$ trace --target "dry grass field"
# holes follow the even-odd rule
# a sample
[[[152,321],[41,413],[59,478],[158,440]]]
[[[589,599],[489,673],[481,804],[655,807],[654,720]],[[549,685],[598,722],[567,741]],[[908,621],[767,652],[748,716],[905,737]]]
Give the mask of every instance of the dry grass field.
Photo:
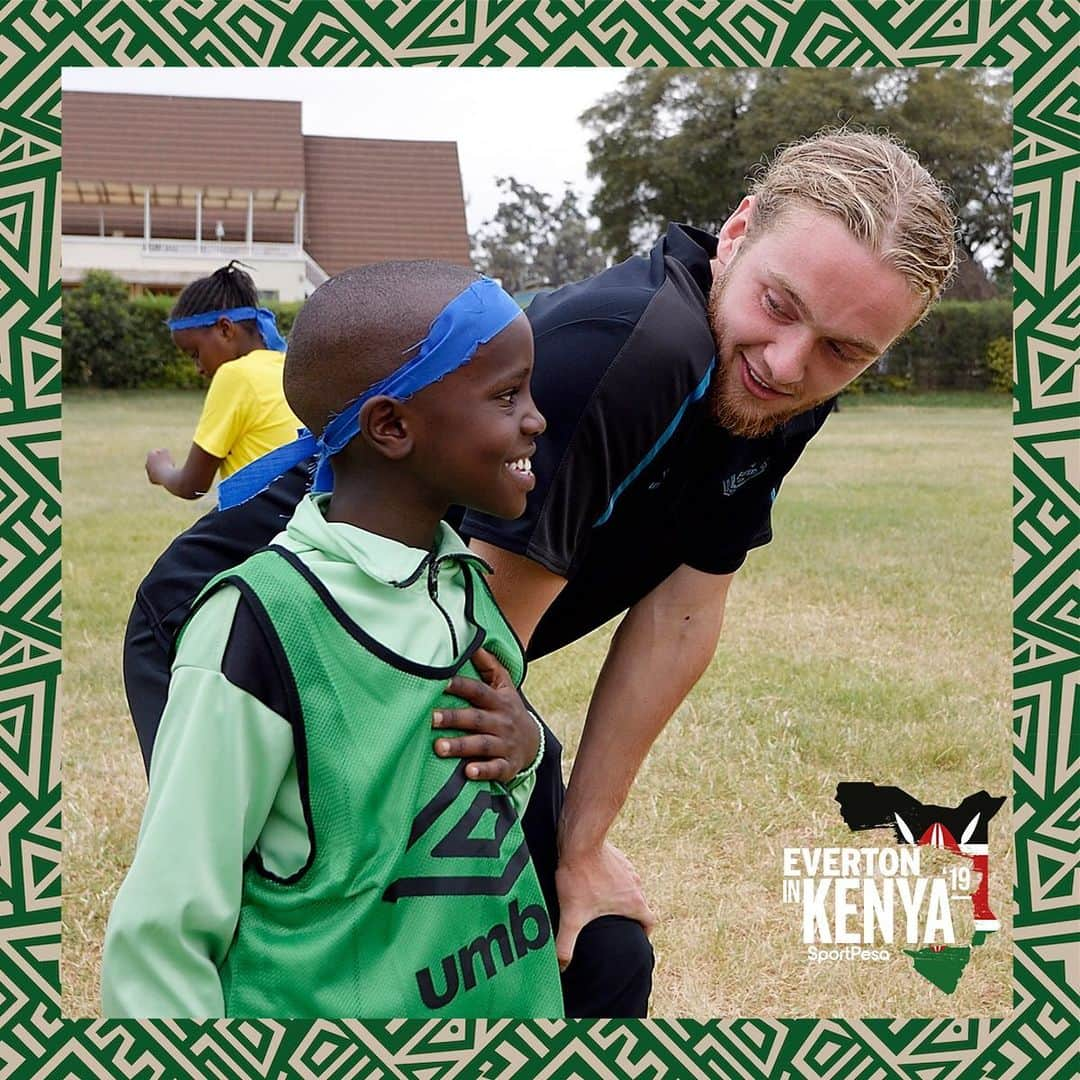
[[[951,805],[978,788],[1009,794],[1009,411],[1001,399],[958,404],[856,402],[831,419],[785,484],[774,514],[775,542],[751,555],[732,588],[721,645],[709,670],[665,730],[646,763],[612,836],[639,868],[660,923],[653,938],[657,954],[653,1016],[954,1016],[1004,1014],[1010,1004],[1012,858],[1008,801],[991,825],[991,904],[1004,926],[974,953],[955,993],[947,995],[916,974],[899,943],[887,962],[808,962],[798,907],[781,901],[783,848],[805,846],[877,846],[892,843],[888,833],[848,833],[833,798],[838,780],[868,780],[900,786],[925,802]],[[64,924],[62,971],[65,1016],[96,1015],[101,941],[110,904],[131,857],[145,795],[145,780],[120,681],[120,642],[135,585],[170,538],[210,506],[179,502],[146,482],[142,464],[146,449],[161,445],[184,454],[200,404],[197,394],[163,393],[68,395],[64,408],[65,699],[63,713]],[[612,627],[532,666],[527,690],[572,755],[584,710]],[[953,904],[960,943],[970,935],[963,904]]]

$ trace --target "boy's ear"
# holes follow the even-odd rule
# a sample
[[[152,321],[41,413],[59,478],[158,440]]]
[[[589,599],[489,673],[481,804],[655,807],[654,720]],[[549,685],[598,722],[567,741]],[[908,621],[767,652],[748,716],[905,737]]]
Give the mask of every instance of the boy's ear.
[[[380,395],[364,403],[359,414],[359,427],[361,435],[375,450],[390,460],[400,460],[409,454],[413,447],[413,436],[408,418],[401,408],[401,403],[392,398]]]

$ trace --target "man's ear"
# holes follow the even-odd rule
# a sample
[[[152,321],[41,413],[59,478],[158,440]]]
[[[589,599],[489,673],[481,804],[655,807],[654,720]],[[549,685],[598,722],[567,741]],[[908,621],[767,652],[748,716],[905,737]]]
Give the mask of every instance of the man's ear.
[[[364,403],[359,413],[359,430],[364,440],[379,453],[390,460],[400,460],[412,451],[414,441],[410,422],[399,401],[384,395],[379,395]]]
[[[728,265],[746,237],[756,196],[745,196],[735,211],[725,222],[720,230],[715,258],[722,268]]]

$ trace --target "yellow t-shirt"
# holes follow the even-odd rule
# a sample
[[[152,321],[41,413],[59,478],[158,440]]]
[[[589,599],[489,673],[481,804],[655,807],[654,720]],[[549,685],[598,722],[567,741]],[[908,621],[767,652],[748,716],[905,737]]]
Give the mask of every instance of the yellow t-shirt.
[[[295,439],[301,424],[285,401],[282,386],[284,353],[260,349],[223,364],[213,376],[193,439],[194,443],[210,455],[223,459],[219,474],[224,478],[265,454]]]

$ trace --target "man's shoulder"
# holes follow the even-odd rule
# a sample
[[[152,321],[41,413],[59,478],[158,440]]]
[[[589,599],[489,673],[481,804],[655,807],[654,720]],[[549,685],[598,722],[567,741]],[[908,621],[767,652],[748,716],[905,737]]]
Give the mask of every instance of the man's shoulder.
[[[700,256],[692,266],[671,254],[667,236],[646,256],[636,256],[586,280],[537,298],[527,311],[535,337],[537,381],[553,376],[568,391],[571,384],[594,388],[615,378],[633,394],[650,393],[654,387],[687,387],[676,396],[681,403],[711,366],[715,348],[706,313],[706,300],[710,271],[704,250],[694,245]]]
[[[617,327],[622,326],[627,334],[639,319],[662,282],[653,280],[650,271],[649,260],[642,256],[636,256],[584,280],[565,285],[551,292],[539,295],[532,301],[526,313],[538,344],[547,336],[557,332],[587,333],[605,323]]]
[[[559,328],[614,323],[632,329],[641,319],[655,299],[670,292],[674,303],[682,302],[695,309],[703,309],[711,278],[708,235],[684,226],[671,225],[648,254],[633,256],[591,277],[535,297],[527,312],[536,339]]]

